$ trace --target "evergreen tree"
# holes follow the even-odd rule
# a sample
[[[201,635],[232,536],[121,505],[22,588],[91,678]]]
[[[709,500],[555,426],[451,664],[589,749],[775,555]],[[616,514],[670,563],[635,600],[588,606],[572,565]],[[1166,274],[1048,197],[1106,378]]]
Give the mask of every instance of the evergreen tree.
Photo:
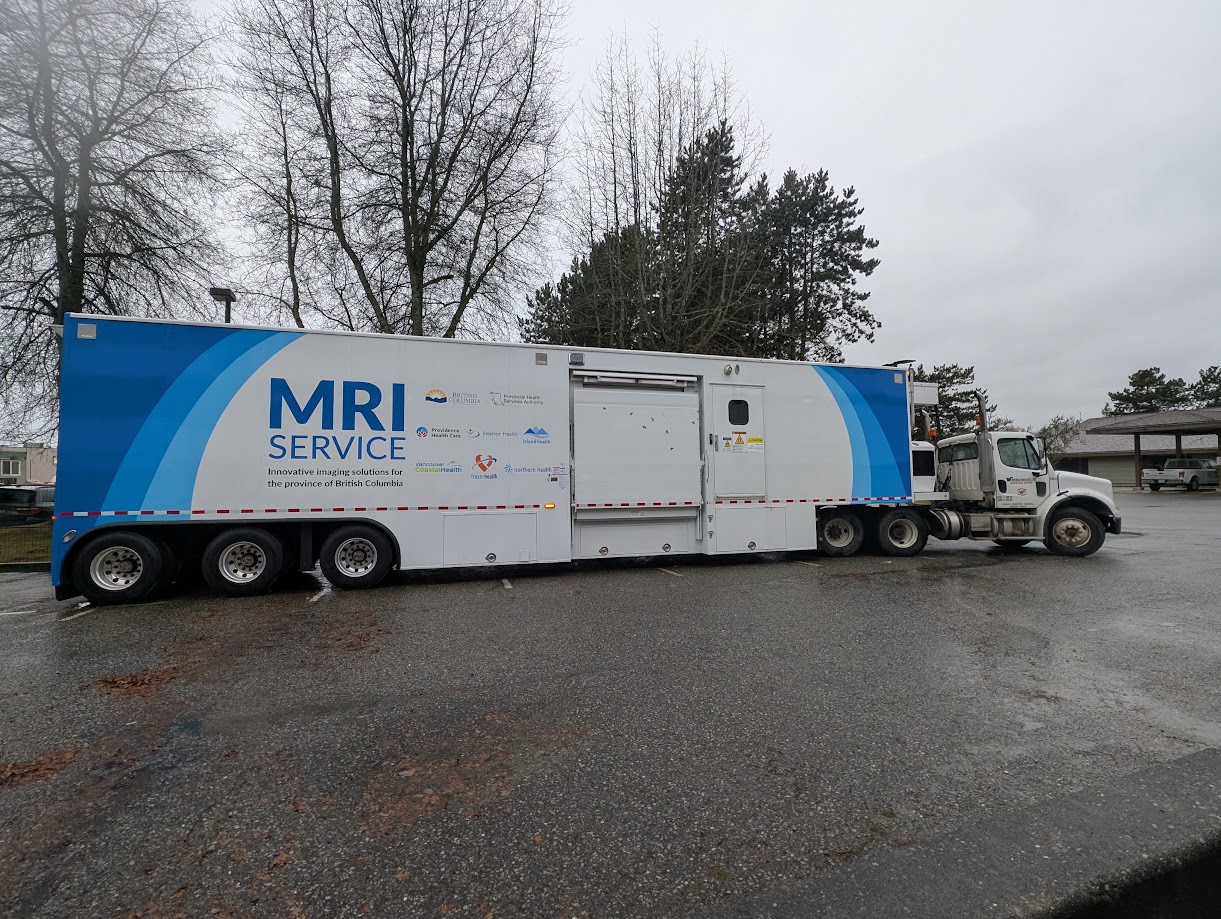
[[[1158,366],[1137,371],[1129,376],[1127,389],[1108,393],[1110,401],[1103,410],[1104,415],[1113,415],[1156,412],[1189,408],[1192,400],[1192,394],[1184,380],[1180,378],[1167,379]]]
[[[1221,408],[1221,366],[1214,365],[1200,371],[1198,381],[1190,386],[1192,399],[1196,408]]]
[[[939,438],[970,432],[974,430],[978,411],[974,367],[954,364],[935,365],[931,371],[926,371],[923,365],[918,365],[912,373],[915,381],[935,383],[938,387],[938,405],[933,413],[937,423]],[[1013,427],[1013,420],[996,415],[996,405],[988,402],[987,407],[989,429],[1002,430]]]

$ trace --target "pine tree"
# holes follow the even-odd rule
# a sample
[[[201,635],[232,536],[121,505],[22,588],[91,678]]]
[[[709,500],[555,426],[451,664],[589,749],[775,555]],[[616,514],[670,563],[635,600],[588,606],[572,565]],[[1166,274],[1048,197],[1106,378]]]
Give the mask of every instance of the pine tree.
[[[939,396],[934,416],[938,423],[939,438],[970,432],[974,429],[978,412],[974,367],[954,364],[935,365],[931,371],[926,371],[923,365],[918,365],[912,373],[915,381],[937,383]],[[997,405],[988,402],[987,407],[989,428],[999,430],[1012,427],[1013,420],[996,415]]]
[[[1104,415],[1113,415],[1156,412],[1189,408],[1192,400],[1192,393],[1182,378],[1167,379],[1158,366],[1136,371],[1129,377],[1127,389],[1108,393],[1110,401],[1103,411]]]
[[[1198,381],[1190,386],[1192,399],[1195,408],[1221,408],[1221,366],[1214,365],[1200,371]]]

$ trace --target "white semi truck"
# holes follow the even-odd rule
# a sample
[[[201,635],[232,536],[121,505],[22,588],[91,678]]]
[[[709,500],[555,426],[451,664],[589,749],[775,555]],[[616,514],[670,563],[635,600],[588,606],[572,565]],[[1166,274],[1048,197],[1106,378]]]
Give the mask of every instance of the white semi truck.
[[[96,603],[147,599],[185,570],[197,569],[214,589],[229,596],[266,592],[285,571],[320,569],[339,588],[373,587],[393,570],[556,562],[584,559],[818,549],[832,556],[851,555],[867,542],[892,555],[916,555],[930,537],[986,539],[1008,547],[1039,539],[1060,555],[1088,556],[1121,527],[1109,481],[1052,470],[1031,434],[986,431],[933,443],[910,440],[917,412],[936,401],[935,387],[913,382],[904,369],[156,321],[75,315],[64,322],[60,447],[51,578],[60,599],[81,594]]]

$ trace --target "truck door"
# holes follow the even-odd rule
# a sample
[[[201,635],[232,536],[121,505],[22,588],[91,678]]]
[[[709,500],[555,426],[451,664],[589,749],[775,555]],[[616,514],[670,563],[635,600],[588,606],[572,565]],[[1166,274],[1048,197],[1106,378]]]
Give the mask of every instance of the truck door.
[[[761,498],[766,495],[766,451],[764,404],[764,386],[712,384],[712,412],[707,427],[713,442],[713,473],[715,496],[720,499]]]
[[[995,505],[999,508],[1027,509],[1036,507],[1045,499],[1047,487],[1046,477],[1035,474],[1043,471],[1044,465],[1035,448],[1031,438],[1016,435],[1010,437],[998,436],[996,443],[996,457],[995,468],[996,478]]]

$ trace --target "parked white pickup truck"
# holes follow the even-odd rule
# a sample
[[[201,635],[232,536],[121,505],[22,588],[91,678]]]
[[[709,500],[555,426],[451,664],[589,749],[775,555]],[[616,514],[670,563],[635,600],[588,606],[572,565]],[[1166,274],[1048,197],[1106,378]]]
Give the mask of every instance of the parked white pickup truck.
[[[1203,486],[1218,486],[1218,467],[1213,459],[1169,459],[1162,471],[1145,470],[1142,477],[1142,484],[1146,485],[1153,491],[1157,491],[1164,487],[1183,487],[1192,492]]]

